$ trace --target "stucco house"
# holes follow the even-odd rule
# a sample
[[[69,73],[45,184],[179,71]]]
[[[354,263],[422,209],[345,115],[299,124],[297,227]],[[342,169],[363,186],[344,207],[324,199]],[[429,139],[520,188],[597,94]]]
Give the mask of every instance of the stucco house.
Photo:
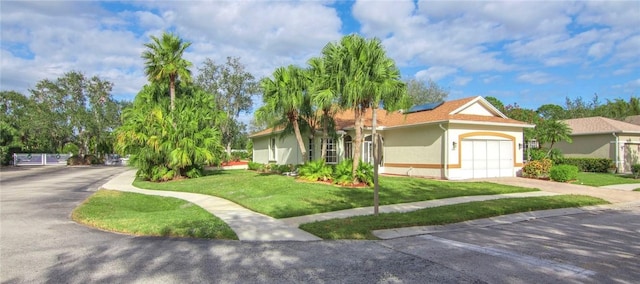
[[[586,118],[582,118],[563,120],[572,130],[571,137],[573,143],[561,142],[553,146],[558,149],[563,153],[565,157],[577,157],[610,158],[616,165],[619,172],[631,172],[631,164],[640,163],[640,125],[620,121],[603,117],[590,117]]]
[[[387,112],[379,109],[377,117],[377,129],[382,137],[382,158],[380,164],[380,173],[400,175],[432,177],[448,179],[461,179],[491,177],[516,176],[523,166],[523,129],[535,126],[508,118],[483,98],[478,96],[415,107],[405,112]],[[249,136],[253,141],[253,161],[258,163],[303,164],[302,158],[294,134],[280,138],[280,130],[268,129]],[[328,140],[326,163],[333,164],[352,156],[354,136],[354,116],[352,111],[345,111],[335,115],[337,138]],[[372,164],[371,126],[372,114],[369,110],[366,114],[363,132],[362,161]],[[321,136],[319,132],[311,138],[309,133],[303,133],[310,160],[320,158]]]

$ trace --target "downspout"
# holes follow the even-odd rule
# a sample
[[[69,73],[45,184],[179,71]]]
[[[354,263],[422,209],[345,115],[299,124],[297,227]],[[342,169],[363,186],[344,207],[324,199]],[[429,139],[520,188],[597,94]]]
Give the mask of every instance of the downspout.
[[[616,173],[618,173],[620,172],[619,167],[619,137],[613,132],[612,134],[615,138],[615,159]]]
[[[443,131],[445,142],[443,147],[444,155],[444,159],[443,163],[444,169],[444,175],[445,179],[449,180],[448,165],[448,133],[447,129],[442,126],[442,123],[438,124],[438,125],[444,132]]]

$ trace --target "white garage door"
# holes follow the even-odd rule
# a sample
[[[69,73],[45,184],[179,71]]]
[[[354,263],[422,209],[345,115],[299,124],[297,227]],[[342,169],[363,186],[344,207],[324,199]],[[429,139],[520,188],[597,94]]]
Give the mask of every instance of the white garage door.
[[[497,177],[514,176],[514,171],[513,142],[508,140],[477,140],[467,139],[462,141],[461,150],[462,160],[461,168],[464,178],[476,178]]]

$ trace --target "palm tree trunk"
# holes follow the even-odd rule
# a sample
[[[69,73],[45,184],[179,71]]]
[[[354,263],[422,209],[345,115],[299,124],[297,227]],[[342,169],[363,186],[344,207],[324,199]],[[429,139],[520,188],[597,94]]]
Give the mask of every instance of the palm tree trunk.
[[[376,128],[377,126],[377,107],[374,105],[372,109],[372,140],[374,165],[373,169],[374,191],[374,215],[378,216],[379,210],[379,185],[378,181],[379,163],[379,158],[378,148],[379,146]]]
[[[298,142],[302,157],[303,164],[307,159],[307,154],[303,139],[302,138],[298,122],[297,117],[292,121],[296,138]]]
[[[358,182],[356,174],[360,162],[361,156],[362,134],[362,130],[363,120],[362,122],[363,113],[362,109],[358,106],[355,110],[355,138],[353,148],[353,161],[352,178],[354,184]]]
[[[175,108],[174,102],[175,100],[175,77],[173,76],[171,77],[170,78],[170,109],[172,112]]]

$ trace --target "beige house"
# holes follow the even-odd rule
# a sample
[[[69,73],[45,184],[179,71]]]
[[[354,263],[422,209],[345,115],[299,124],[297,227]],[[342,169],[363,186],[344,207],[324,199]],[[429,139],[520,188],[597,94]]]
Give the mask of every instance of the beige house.
[[[516,176],[523,166],[523,129],[535,126],[508,118],[482,97],[471,97],[437,104],[432,104],[415,107],[406,112],[387,112],[383,110],[378,111],[377,130],[382,138],[382,157],[379,172],[387,174],[432,177],[450,179],[461,179],[491,177]],[[303,162],[294,134],[281,137],[281,131],[269,129],[254,134],[250,136],[253,141],[253,161],[260,163],[301,164]],[[330,164],[337,163],[346,158],[352,157],[354,134],[354,115],[350,110],[335,115],[337,138],[328,139],[326,162]],[[371,126],[371,110],[365,115],[364,139],[362,147],[362,158],[364,162],[372,163]],[[304,136],[310,160],[317,159],[321,148],[321,134],[317,133],[312,137],[306,132]]]
[[[562,142],[558,143],[553,147],[559,149],[563,153],[565,157],[577,157],[610,158],[616,165],[619,172],[631,172],[631,164],[640,163],[640,125],[638,125],[602,117],[589,117],[587,118],[581,118],[564,120],[572,130],[572,143]]]

